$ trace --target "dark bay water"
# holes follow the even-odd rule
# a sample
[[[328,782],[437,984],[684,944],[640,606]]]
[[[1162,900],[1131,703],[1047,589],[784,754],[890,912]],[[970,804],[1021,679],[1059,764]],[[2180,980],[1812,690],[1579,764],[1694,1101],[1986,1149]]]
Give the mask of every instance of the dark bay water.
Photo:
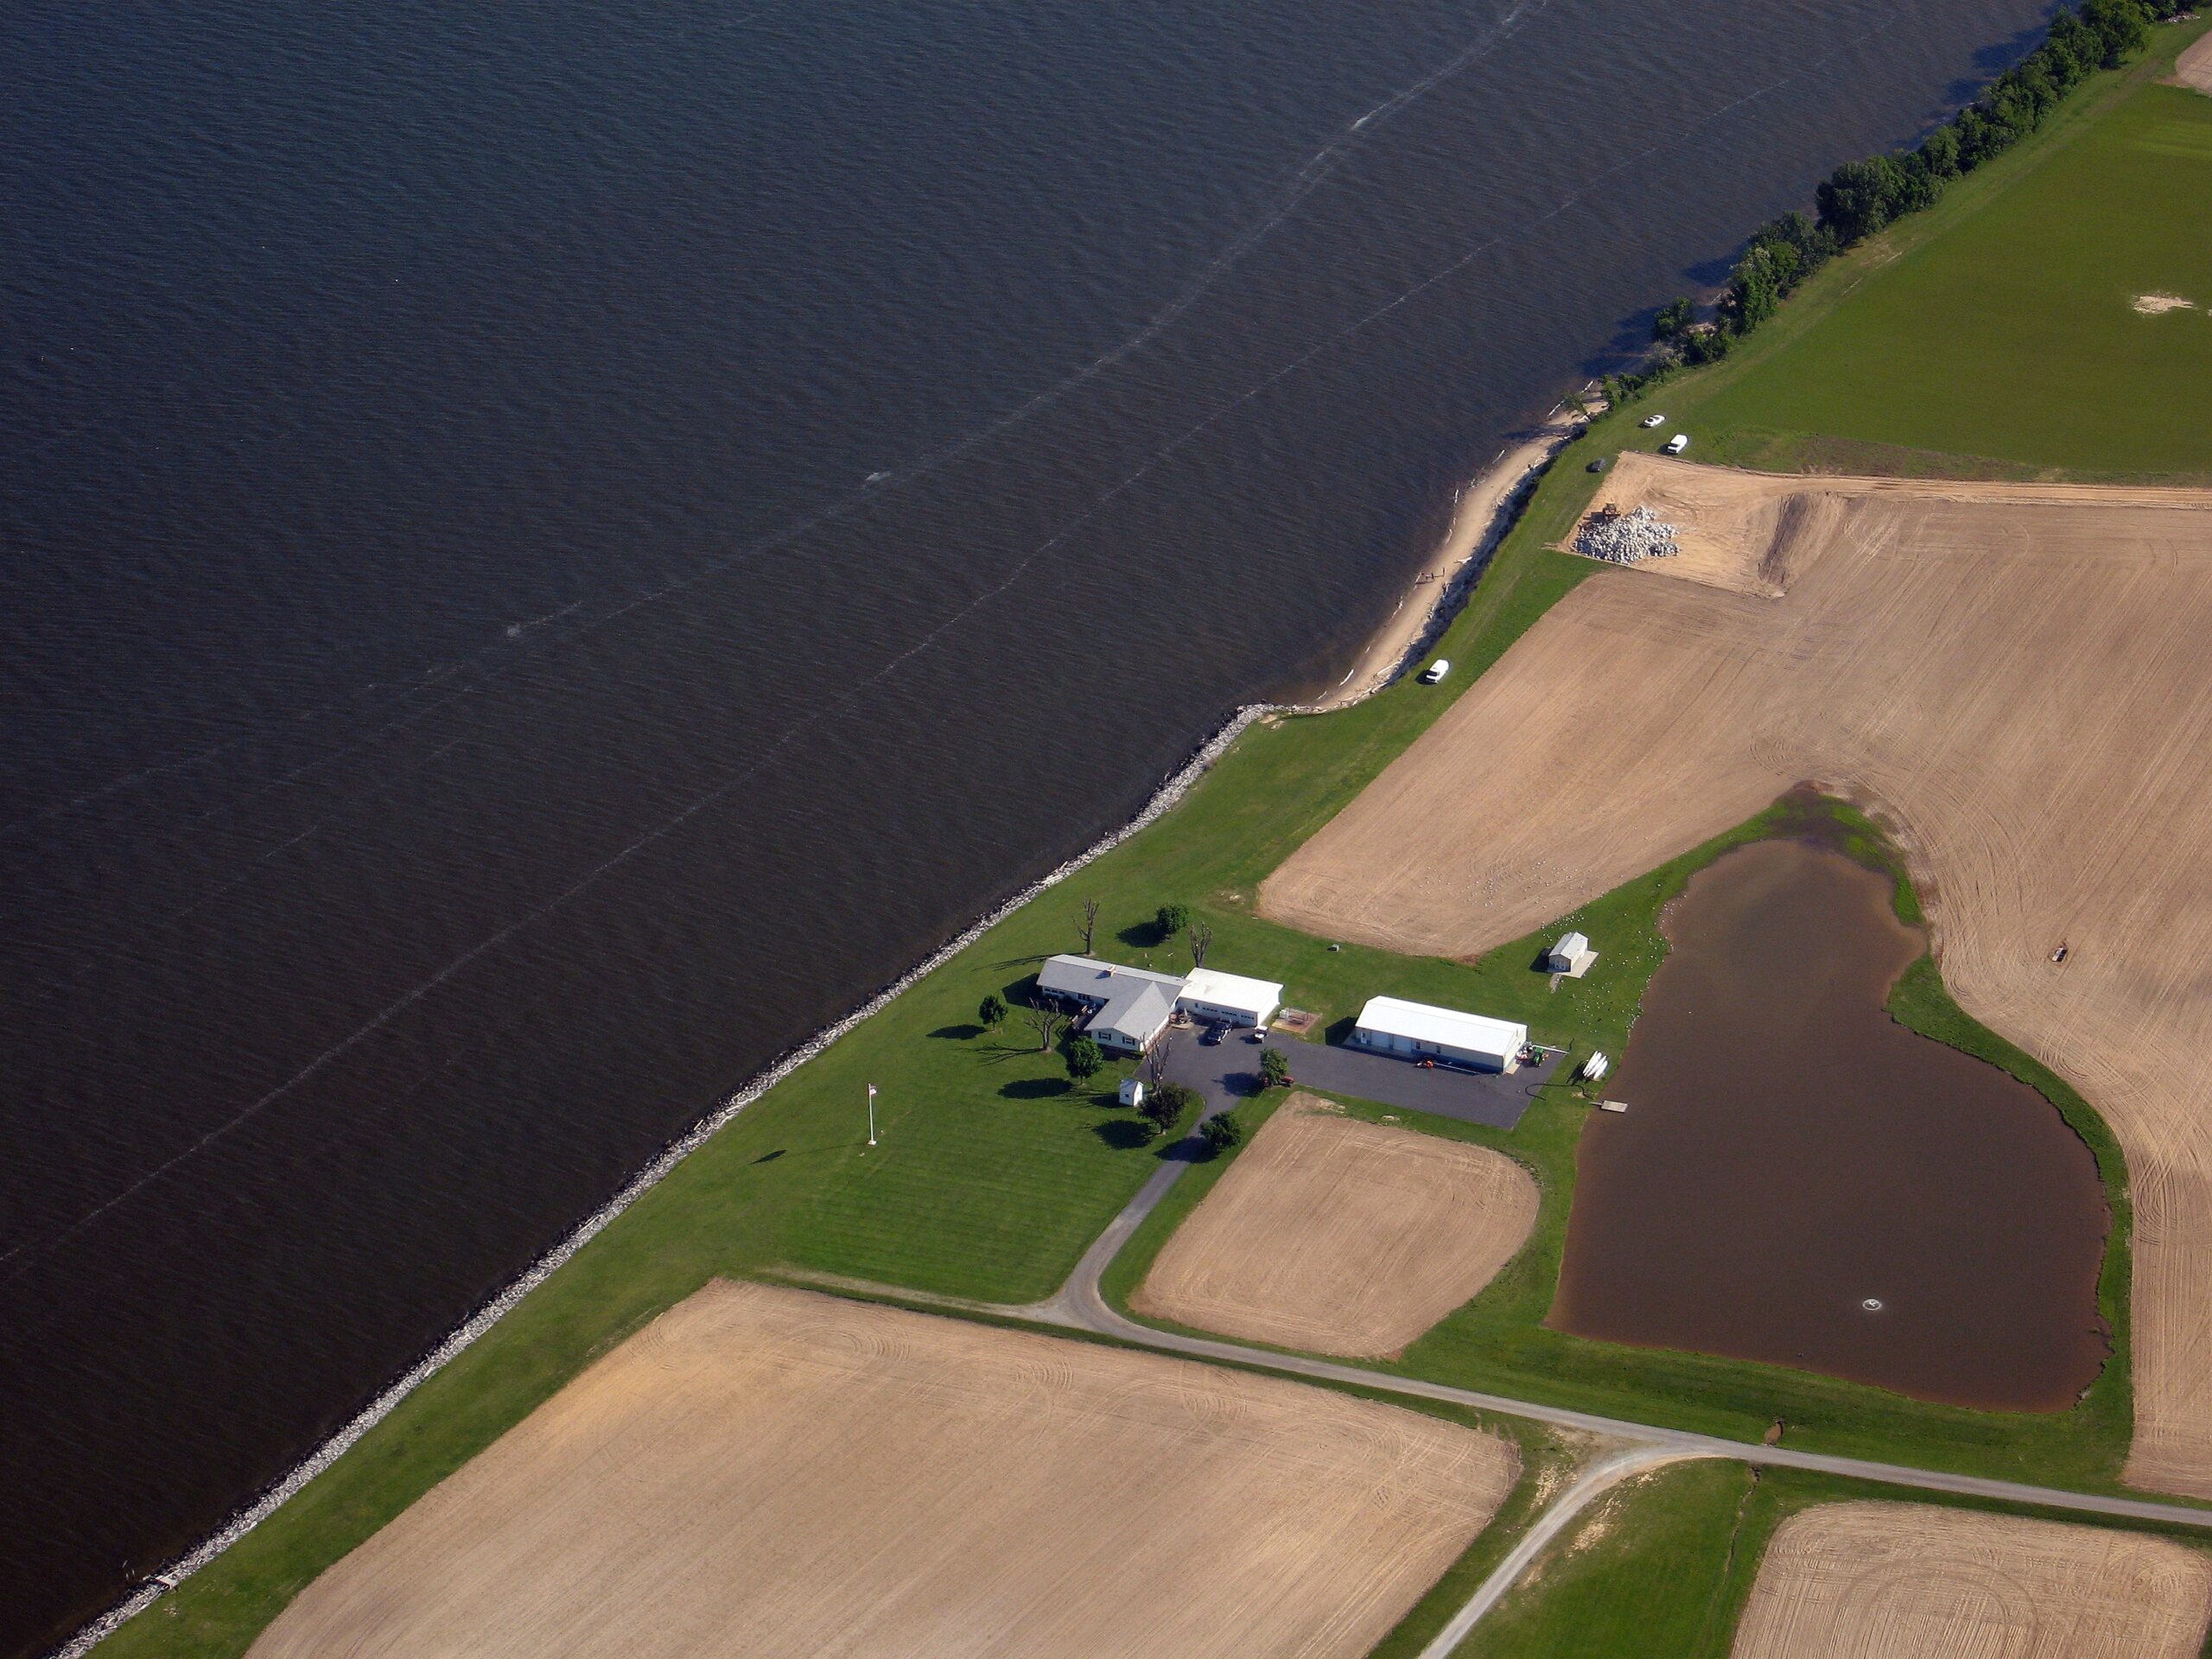
[[[1539,410],[1840,157],[1910,137],[2028,47],[2045,8],[2025,0],[1749,0],[1095,7],[661,5],[66,7],[29,0],[0,23],[0,955],[10,996],[0,1048],[0,1653],[35,1651],[207,1530],[760,1064],[1120,818],[1234,704],[1332,683],[1437,533],[1453,488]]]
[[[1652,981],[1611,1092],[1630,1111],[1592,1114],[1578,1150],[1577,1194],[1552,1324],[1580,1335],[1796,1365],[1955,1404],[2018,1410],[2063,1410],[2096,1376],[2107,1354],[2094,1294],[2109,1217],[2092,1154],[2044,1097],[1995,1067],[1905,1029],[1884,1011],[1888,990],[1926,945],[1891,912],[1890,880],[1832,850],[1796,840],[1772,840],[1734,850],[1694,877],[1663,920],[1671,950]]]

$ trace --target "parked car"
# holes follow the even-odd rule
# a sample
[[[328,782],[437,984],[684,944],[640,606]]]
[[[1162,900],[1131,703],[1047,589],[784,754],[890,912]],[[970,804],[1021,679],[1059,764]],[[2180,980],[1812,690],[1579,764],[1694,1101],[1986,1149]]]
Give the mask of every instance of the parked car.
[[[1687,435],[1678,434],[1669,439],[1662,448],[1665,453],[1671,455],[1680,455],[1689,447],[1690,440]]]
[[[1421,677],[1423,683],[1433,685],[1439,683],[1448,674],[1451,665],[1448,659],[1440,658],[1431,664]]]
[[[1666,415],[1662,412],[1651,414],[1644,418],[1639,424],[1646,429],[1655,429],[1662,424],[1666,418]]]

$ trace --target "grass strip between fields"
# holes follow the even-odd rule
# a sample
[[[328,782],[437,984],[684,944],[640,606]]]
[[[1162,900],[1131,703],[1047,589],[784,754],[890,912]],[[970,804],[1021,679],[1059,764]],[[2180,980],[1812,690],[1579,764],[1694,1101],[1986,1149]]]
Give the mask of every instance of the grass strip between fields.
[[[1872,1483],[1787,1468],[1756,1470],[1731,1459],[1713,1459],[1669,1465],[1624,1483],[1553,1542],[1461,1647],[1454,1659],[1726,1659],[1770,1541],[1783,1521],[1815,1505],[1872,1499],[1896,1502],[1907,1496]],[[2080,1526],[2081,1516],[1954,1494],[1914,1492],[1905,1501],[1979,1512],[2024,1516]],[[2212,1542],[2193,1529],[2100,1518],[2098,1524],[2164,1537],[2210,1554]]]

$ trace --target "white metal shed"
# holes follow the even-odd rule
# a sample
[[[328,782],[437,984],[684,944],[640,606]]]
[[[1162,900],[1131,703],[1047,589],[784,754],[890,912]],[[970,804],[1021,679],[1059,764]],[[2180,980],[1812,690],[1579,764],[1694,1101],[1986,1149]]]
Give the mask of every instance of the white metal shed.
[[[1415,1058],[1432,1058],[1497,1071],[1513,1071],[1529,1039],[1526,1026],[1465,1012],[1378,995],[1366,1002],[1357,1020],[1353,1041],[1368,1048]]]

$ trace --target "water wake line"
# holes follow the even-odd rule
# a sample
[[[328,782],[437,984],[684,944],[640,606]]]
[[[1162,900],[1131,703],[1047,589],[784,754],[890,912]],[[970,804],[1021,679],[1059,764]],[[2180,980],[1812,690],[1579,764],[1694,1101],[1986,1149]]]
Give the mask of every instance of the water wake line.
[[[1522,0],[1479,37],[1446,62],[1351,122],[1296,169],[1258,222],[1240,233],[1134,334],[1005,413],[899,467],[872,473],[861,485],[773,532],[617,606],[547,644],[546,650],[563,645],[736,565],[774,551],[845,516],[879,493],[923,480],[1037,415],[1141,350],[1174,324],[1284,221],[1333,173],[1341,156],[1363,137],[1369,125],[1387,121],[1476,62],[1516,33],[1523,18],[1542,14],[1551,0]],[[338,698],[185,757],[140,769],[0,827],[0,836],[13,836],[45,821],[138,785],[190,770],[274,733],[321,718],[382,688],[374,682],[350,697]],[[504,645],[513,645],[538,624],[518,631],[511,626],[493,645],[468,657],[422,671],[424,682],[474,670]],[[493,664],[476,684],[495,678],[510,664]],[[579,600],[540,622],[550,622],[583,607]],[[354,743],[328,758],[334,760],[363,747]],[[250,791],[236,804],[267,791]],[[270,788],[293,781],[291,774]]]

